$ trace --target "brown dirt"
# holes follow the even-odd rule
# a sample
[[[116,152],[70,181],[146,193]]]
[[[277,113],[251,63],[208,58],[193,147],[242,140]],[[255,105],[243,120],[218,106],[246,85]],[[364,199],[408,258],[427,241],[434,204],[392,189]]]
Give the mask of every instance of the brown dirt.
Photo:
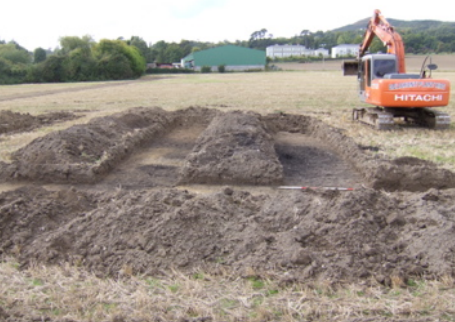
[[[237,111],[218,115],[201,135],[197,141],[192,151],[187,157],[181,173],[181,183],[203,183],[256,184],[272,184],[281,183],[283,179],[283,169],[274,148],[274,141],[272,135],[264,126],[260,119],[260,115],[251,113],[245,113]]]
[[[276,273],[286,281],[324,279],[336,281],[368,281],[372,278],[388,285],[393,278],[454,276],[455,259],[454,220],[455,174],[428,162],[413,158],[390,160],[378,158],[338,130],[308,116],[279,114],[261,115],[241,111],[226,113],[209,109],[195,107],[169,113],[159,108],[137,108],[46,135],[13,154],[14,162],[0,164],[1,181],[21,184],[25,187],[0,194],[0,254],[16,256],[24,267],[35,261],[52,264],[70,262],[102,275],[116,276],[129,267],[136,273],[159,274],[171,268],[192,271],[201,268],[212,271],[225,267],[243,274],[251,269]],[[305,191],[279,190],[278,185],[320,187]],[[347,192],[324,190],[324,187],[354,187],[354,191]],[[46,189],[40,185],[58,183]]]
[[[28,113],[17,113],[5,110],[0,112],[0,134],[11,134],[20,132],[31,131],[39,127],[56,123],[75,119],[81,117],[72,113],[66,112],[54,112],[40,115],[36,116],[33,116]]]

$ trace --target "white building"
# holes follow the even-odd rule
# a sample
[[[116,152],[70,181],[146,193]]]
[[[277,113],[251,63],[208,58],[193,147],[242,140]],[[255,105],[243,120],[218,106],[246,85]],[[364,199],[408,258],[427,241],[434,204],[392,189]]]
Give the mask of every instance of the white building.
[[[332,52],[331,57],[333,58],[349,56],[357,56],[359,52],[360,46],[357,44],[340,44],[340,45],[333,47],[332,48]]]
[[[329,57],[329,51],[323,48],[320,48],[316,50],[308,49],[304,46],[300,45],[275,45],[266,47],[266,56],[272,58],[294,57],[305,56],[319,56],[320,52],[324,57]]]
[[[324,48],[319,48],[315,50],[314,51],[314,56],[320,56],[322,55],[324,57],[329,57],[329,50]]]

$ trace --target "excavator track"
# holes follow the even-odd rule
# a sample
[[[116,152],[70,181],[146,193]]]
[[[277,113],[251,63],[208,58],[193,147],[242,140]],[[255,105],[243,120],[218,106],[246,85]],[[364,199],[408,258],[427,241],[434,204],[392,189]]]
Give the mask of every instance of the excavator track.
[[[353,110],[353,119],[363,123],[374,127],[379,130],[392,130],[395,126],[394,119],[394,115],[391,113],[383,110],[383,109],[377,107],[375,108],[357,108]]]
[[[391,130],[396,128],[395,118],[401,118],[404,124],[416,124],[430,129],[441,130],[448,129],[451,123],[451,119],[449,114],[429,108],[409,109],[389,108],[385,109],[376,107],[374,108],[357,108],[353,110],[353,119],[363,123],[374,127],[379,130]]]
[[[450,127],[451,119],[449,114],[431,109],[427,108],[423,108],[421,113],[420,119],[420,123],[425,126],[432,129],[441,130],[447,129]]]

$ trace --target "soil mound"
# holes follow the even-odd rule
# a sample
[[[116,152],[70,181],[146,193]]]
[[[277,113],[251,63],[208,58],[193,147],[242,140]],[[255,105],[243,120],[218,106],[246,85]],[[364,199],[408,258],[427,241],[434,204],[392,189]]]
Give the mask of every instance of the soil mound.
[[[409,157],[399,158],[395,160],[382,158],[366,153],[364,148],[357,145],[353,139],[344,135],[342,131],[327,125],[320,121],[304,115],[292,115],[280,113],[265,116],[264,120],[270,128],[276,131],[284,131],[292,133],[302,133],[318,139],[326,144],[338,155],[357,170],[364,178],[365,185],[377,189],[383,189],[389,191],[425,191],[432,188],[442,189],[455,188],[455,173],[445,169],[439,168],[436,164],[415,158]]]
[[[28,186],[16,190],[0,194],[0,230],[1,234],[0,245],[0,253],[8,252],[14,254],[19,254],[24,246],[33,243],[34,239],[43,234],[47,234],[57,229],[59,226],[86,211],[96,208],[96,196],[93,194],[90,195],[75,189],[71,189],[54,192],[48,191],[40,187]]]
[[[24,266],[36,261],[53,264],[68,262],[84,266],[100,275],[118,275],[131,270],[137,273],[158,274],[171,268],[192,271],[201,268],[216,271],[221,265],[242,273],[249,269],[286,273],[288,279],[327,279],[345,281],[373,278],[388,285],[395,276],[405,280],[411,276],[439,277],[445,275],[455,276],[454,203],[455,189],[439,190],[455,186],[455,175],[429,162],[413,158],[382,159],[368,153],[340,131],[308,116],[277,114],[262,116],[254,113],[218,111],[196,107],[169,113],[159,108],[136,108],[46,135],[14,153],[14,163],[0,165],[2,180],[23,180],[34,185],[0,194],[0,254],[14,254]],[[294,178],[296,183],[307,181],[321,185],[355,183],[353,192],[274,190],[262,189],[246,191],[234,185],[242,183],[272,185],[280,182],[291,183]],[[209,186],[210,193],[197,194],[173,187],[179,179],[183,182],[212,183],[232,183],[232,187]],[[72,183],[75,189],[61,184],[56,192],[38,187],[39,181]],[[85,186],[76,183],[94,183]],[[383,190],[402,192],[387,193]]]
[[[256,184],[273,184],[283,182],[283,169],[275,151],[273,137],[260,120],[260,114],[246,113],[237,111],[223,114],[216,117],[198,139],[194,148],[187,158],[181,174],[181,183]]]
[[[12,156],[14,163],[6,167],[8,176],[17,179],[27,179],[48,182],[94,182],[97,175],[102,175],[108,172],[121,160],[144,141],[151,140],[172,123],[173,117],[160,109],[145,109],[137,108],[137,109],[116,115],[91,120],[88,124],[76,125],[64,130],[51,133],[35,140],[25,147],[17,151]]]
[[[27,131],[30,131],[41,126],[53,124],[59,122],[63,122],[81,117],[72,113],[66,112],[56,112],[33,116],[28,113],[16,113],[11,111],[5,110],[7,111],[0,111],[0,134],[10,133],[15,133]]]
[[[394,277],[407,278],[416,276],[439,277],[445,275],[454,276],[455,241],[452,237],[454,229],[454,204],[455,190],[438,191],[434,190],[424,193],[394,196],[370,189],[348,193],[330,192],[279,192],[268,195],[254,195],[244,191],[227,188],[211,195],[199,195],[176,189],[166,189],[159,191],[135,191],[106,194],[91,197],[74,190],[60,192],[61,196],[40,188],[0,194],[1,230],[1,246],[4,253],[16,252],[23,266],[36,261],[54,264],[69,262],[84,266],[100,275],[119,275],[127,269],[137,273],[158,274],[172,268],[191,271],[201,268],[211,270],[224,265],[241,273],[250,268],[260,271],[287,272],[288,277],[305,280],[326,279],[337,281],[355,281],[373,278],[388,285]]]
[[[216,112],[205,109],[198,109],[190,108],[184,111],[167,112],[159,108],[143,108],[139,107],[128,111],[110,116],[93,119],[89,123],[73,126],[65,130],[54,132],[34,140],[28,145],[12,154],[13,164],[0,163],[1,172],[0,177],[4,180],[28,180],[57,183],[93,183],[108,173],[123,160],[142,146],[147,144],[173,130],[175,126],[182,126],[188,122],[201,122],[213,118]]]
[[[205,130],[195,142],[191,153],[181,156],[186,161],[177,167],[159,164],[145,165],[144,169],[150,178],[159,173],[163,179],[172,173],[180,173],[180,183],[252,184],[269,185],[284,183],[297,174],[288,172],[301,167],[311,168],[318,164],[324,171],[300,171],[296,181],[312,181],[323,184],[342,184],[347,182],[390,191],[425,191],[431,188],[443,189],[455,187],[455,174],[432,163],[412,158],[402,158],[395,160],[382,159],[367,152],[339,130],[329,126],[311,117],[300,115],[274,114],[263,116],[249,112],[234,112],[224,113],[211,109],[196,107],[169,113],[159,108],[146,108],[138,107],[122,113],[95,119],[86,124],[76,125],[65,130],[51,133],[35,140],[28,145],[12,154],[13,163],[8,164],[0,162],[0,180],[5,181],[25,181],[59,183],[97,183],[118,168],[121,162],[177,129],[190,128],[192,123],[206,126]],[[301,134],[313,141],[308,146],[287,144],[283,145],[279,138],[280,133]],[[287,156],[300,156],[296,159],[287,160]],[[314,180],[325,176],[328,180]],[[287,161],[287,166],[291,168],[283,169]],[[311,179],[304,177],[310,173]]]

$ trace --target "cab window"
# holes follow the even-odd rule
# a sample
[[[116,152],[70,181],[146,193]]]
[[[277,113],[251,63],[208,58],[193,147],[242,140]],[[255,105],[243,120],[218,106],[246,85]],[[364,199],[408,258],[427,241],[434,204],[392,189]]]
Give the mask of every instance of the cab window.
[[[373,70],[373,78],[383,78],[385,74],[389,74],[396,73],[396,60],[392,60],[388,59],[390,60],[376,60],[374,61]]]

